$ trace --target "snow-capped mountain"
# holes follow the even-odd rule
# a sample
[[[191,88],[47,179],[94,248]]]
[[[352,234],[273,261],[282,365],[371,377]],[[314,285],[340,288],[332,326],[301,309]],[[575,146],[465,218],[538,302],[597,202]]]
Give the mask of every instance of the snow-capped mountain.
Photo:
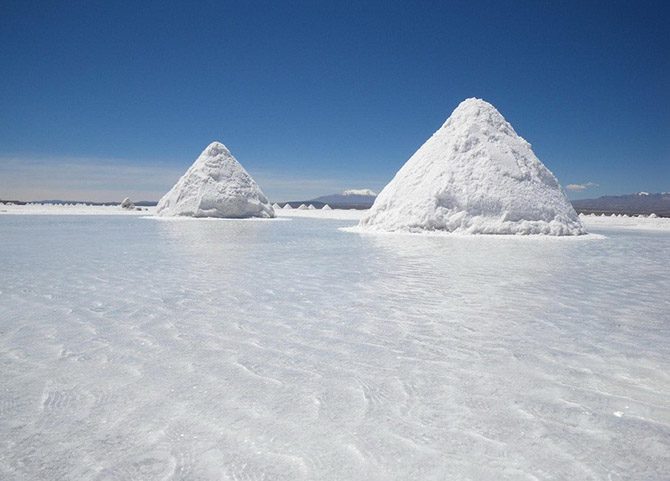
[[[341,193],[322,196],[311,200],[310,202],[325,204],[329,204],[332,208],[349,208],[366,209],[372,206],[377,195],[372,189],[347,189]]]
[[[373,191],[370,189],[349,189],[342,192],[343,197],[344,196],[350,196],[354,195],[361,196],[372,196],[376,197],[377,193]]]

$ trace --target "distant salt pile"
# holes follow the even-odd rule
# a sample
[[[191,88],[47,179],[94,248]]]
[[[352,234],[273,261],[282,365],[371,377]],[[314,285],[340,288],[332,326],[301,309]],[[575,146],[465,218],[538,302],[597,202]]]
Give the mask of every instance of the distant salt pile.
[[[276,210],[276,209],[280,209],[281,207],[278,205],[280,204],[274,203],[272,204],[272,208]]]
[[[135,209],[135,205],[134,204],[128,197],[124,198],[120,205],[120,207],[124,209],[133,210]]]
[[[316,210],[316,208],[313,204],[309,204],[307,208],[309,210]]]
[[[257,184],[224,145],[218,142],[213,142],[203,151],[193,164],[174,186],[159,202],[157,208],[158,215],[168,216],[215,217],[230,218],[245,218],[252,217],[271,218],[275,216],[274,210]]]
[[[283,207],[284,210],[291,210],[294,208],[288,203],[286,203]]]
[[[406,163],[379,195],[370,210],[359,222],[359,230],[415,232],[437,231],[474,234],[522,234],[577,235],[586,233],[582,223],[554,176],[534,154],[529,143],[515,133],[513,128],[492,105],[482,100],[471,98],[462,102],[445,123]]]
[[[325,204],[322,208],[322,210],[332,210],[332,208],[327,204]]]
[[[308,208],[305,204],[301,204],[297,209],[302,210],[307,210]]]

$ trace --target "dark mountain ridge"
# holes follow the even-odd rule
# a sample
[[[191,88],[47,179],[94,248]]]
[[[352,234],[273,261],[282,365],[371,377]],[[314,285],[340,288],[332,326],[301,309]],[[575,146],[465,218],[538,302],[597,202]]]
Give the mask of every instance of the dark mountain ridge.
[[[572,203],[577,212],[587,214],[592,213],[640,215],[648,215],[654,213],[659,216],[670,217],[670,192],[656,193],[639,192],[639,193],[630,194],[615,196],[604,196],[594,199],[587,199],[573,200]]]

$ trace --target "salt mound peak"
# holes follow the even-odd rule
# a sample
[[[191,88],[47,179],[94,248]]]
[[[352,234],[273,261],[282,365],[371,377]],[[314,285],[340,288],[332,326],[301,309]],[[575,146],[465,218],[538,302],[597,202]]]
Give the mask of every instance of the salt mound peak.
[[[253,179],[223,144],[215,141],[208,145],[192,165],[169,192],[158,202],[157,215],[168,216],[216,217],[231,218],[245,218],[252,217],[273,218],[275,214],[266,197]]]
[[[480,99],[470,98],[461,103],[443,125],[417,151],[405,164],[378,196],[372,207],[359,223],[359,230],[417,232],[436,231],[473,234],[524,234],[577,235],[586,233],[581,221],[565,195],[556,178],[534,154],[529,143],[519,136],[494,106]]]

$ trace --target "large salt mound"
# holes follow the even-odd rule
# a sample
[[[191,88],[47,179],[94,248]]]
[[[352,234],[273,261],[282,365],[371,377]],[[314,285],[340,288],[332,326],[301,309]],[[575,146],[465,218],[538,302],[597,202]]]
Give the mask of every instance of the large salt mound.
[[[273,218],[275,214],[267,199],[257,184],[224,145],[218,142],[213,142],[203,151],[193,164],[174,186],[157,204],[157,214],[163,216],[176,216],[242,218],[254,217]]]
[[[554,176],[534,154],[529,143],[515,133],[513,128],[491,104],[479,99],[471,98],[462,102],[438,131],[419,148],[378,196],[372,207],[359,223],[359,230],[416,232],[435,231],[475,234],[525,234],[578,235],[586,232],[579,218]]]

